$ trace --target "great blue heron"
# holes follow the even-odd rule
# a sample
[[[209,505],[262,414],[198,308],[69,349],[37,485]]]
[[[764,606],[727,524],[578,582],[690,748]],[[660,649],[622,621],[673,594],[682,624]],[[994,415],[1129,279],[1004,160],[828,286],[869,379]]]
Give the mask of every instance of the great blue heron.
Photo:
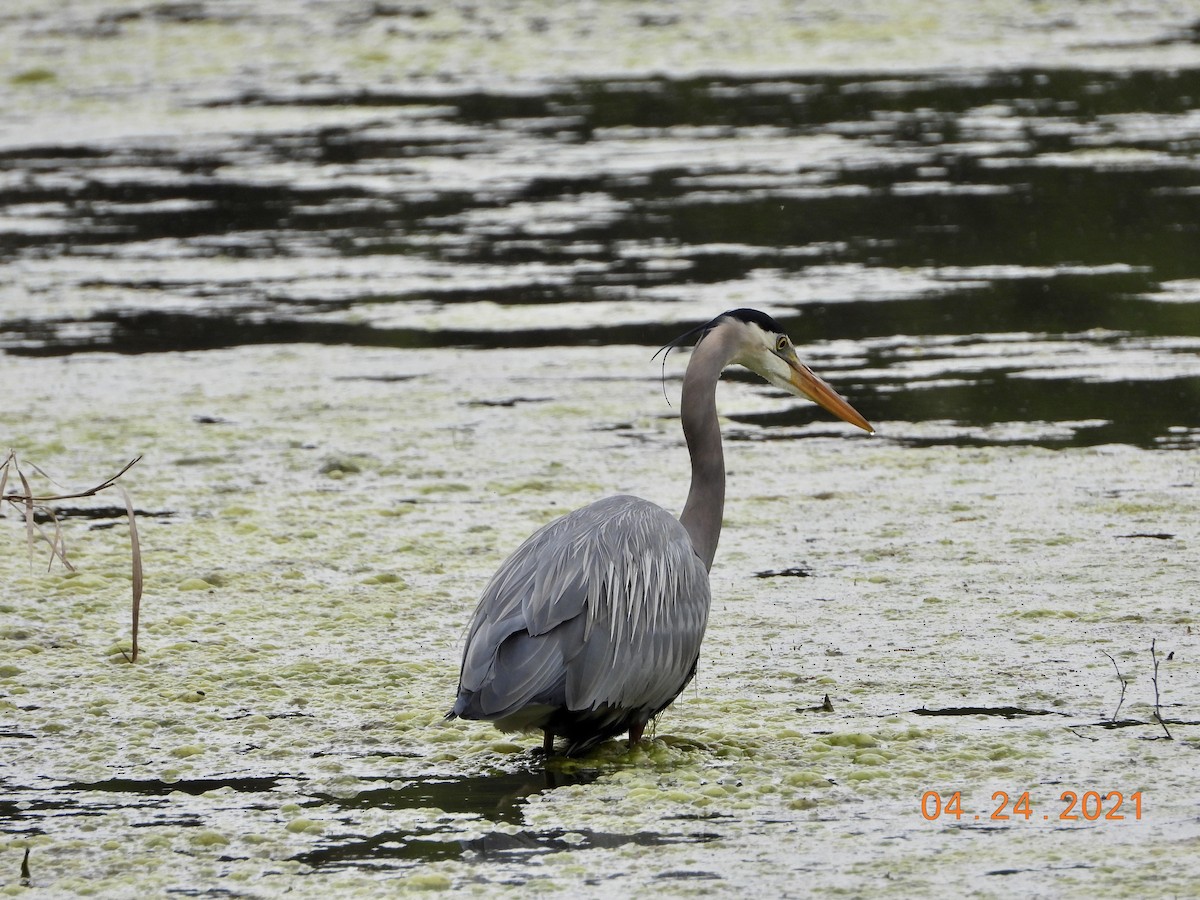
[[[679,520],[657,505],[629,495],[612,496],[572,512],[542,527],[506,559],[484,588],[467,633],[456,702],[447,717],[492,721],[502,731],[543,729],[545,753],[552,753],[555,735],[567,738],[567,755],[581,754],[606,738],[628,731],[631,746],[639,742],[646,724],[677,697],[694,675],[710,607],[709,573],[721,531],[725,489],[723,450],[715,402],[716,385],[725,367],[740,363],[788,393],[809,398],[842,419],[870,432],[868,421],[798,359],[792,343],[775,320],[756,310],[737,308],[672,342],[700,332],[683,380],[681,418],[691,460],[691,488]]]

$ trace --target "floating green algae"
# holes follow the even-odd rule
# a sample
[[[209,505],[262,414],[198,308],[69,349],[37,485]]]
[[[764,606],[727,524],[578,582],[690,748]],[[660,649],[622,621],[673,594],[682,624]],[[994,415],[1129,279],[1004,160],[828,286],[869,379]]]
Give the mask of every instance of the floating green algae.
[[[768,390],[733,379],[721,388],[731,474],[727,529],[713,574],[715,607],[697,678],[639,749],[609,742],[585,760],[543,765],[528,754],[538,737],[500,734],[484,723],[447,722],[463,629],[480,589],[501,558],[542,522],[600,494],[631,490],[678,510],[686,488],[679,428],[647,349],[617,340],[528,350],[300,343],[258,331],[259,344],[162,353],[3,358],[10,440],[73,485],[145,451],[127,482],[139,506],[173,513],[142,522],[147,581],[140,662],[116,665],[128,643],[127,535],[66,521],[77,576],[28,564],[20,516],[0,520],[8,552],[0,558],[0,749],[4,758],[0,890],[16,890],[25,849],[33,890],[110,896],[223,891],[355,898],[395,888],[516,894],[917,894],[968,884],[981,893],[1142,896],[1149,858],[1161,893],[1195,894],[1195,640],[1195,450],[1166,454],[1117,445],[1049,452],[1025,445],[972,448],[937,442],[943,424],[894,422],[875,439],[853,439],[755,419],[781,402]],[[580,16],[562,5],[324,8],[274,15],[202,4],[69,4],[60,23],[21,0],[1,23],[15,112],[5,140],[26,148],[26,135],[98,161],[73,191],[84,206],[131,133],[195,147],[194,177],[210,178],[205,148],[242,129],[255,137],[227,165],[252,167],[263,144],[319,130],[337,175],[296,164],[271,171],[278,183],[349,178],[395,190],[397,173],[358,170],[337,143],[349,123],[389,128],[378,108],[303,109],[253,98],[330,85],[493,84],[497,71],[523,84],[583,73],[912,69],[1139,60],[1163,66],[1194,58],[1194,43],[1160,6],[1043,4],[1014,18],[1011,8],[892,3],[865,23],[841,3],[784,12],[772,6],[602,4]],[[272,271],[265,237],[244,233],[225,243],[161,246],[165,254],[196,251],[173,272],[168,261],[97,256],[67,234],[65,260],[24,258],[5,288],[15,316],[53,307],[99,328],[117,311],[174,304],[210,310],[210,287],[229,277],[238,300],[281,288],[317,262],[298,253]],[[557,314],[599,326],[626,317],[639,328],[744,302],[789,304],[796,286],[770,275],[771,258],[749,284],[691,281],[682,296],[631,309],[605,295]],[[419,313],[430,332],[464,321],[496,330],[555,315],[554,305],[455,301]],[[378,273],[342,261],[299,285],[327,301],[298,315],[338,320],[339,291],[379,290]],[[1144,794],[1142,819],[1062,821],[1065,790]],[[770,128],[717,141],[717,151],[751,148],[766,180],[782,158],[789,177],[820,139],[768,146]],[[712,202],[731,163],[711,146],[662,143],[668,159],[703,149],[714,171],[696,171],[696,203]],[[996,792],[1030,793],[1035,817],[992,821]],[[962,793],[963,817],[922,815],[926,792]],[[1156,685],[1173,741],[1157,725],[1149,642],[1167,650]],[[963,122],[983,135],[1021,117],[981,108]],[[494,210],[512,218],[520,229],[546,225],[553,208]],[[832,354],[850,385],[885,352],[881,338],[861,365]],[[12,216],[25,226],[66,229],[53,213],[22,208]],[[383,278],[423,296],[449,275]],[[599,144],[621,166],[638,162],[613,132]],[[466,187],[500,208],[506,195],[485,178]],[[804,568],[809,577],[757,579],[755,573]],[[937,354],[937,340],[909,347],[916,362]],[[969,712],[1020,706],[1037,718]],[[830,165],[852,169],[869,161],[832,155]],[[516,145],[514,163],[539,158],[535,148]],[[59,108],[59,118],[26,119],[36,107]],[[636,167],[616,180],[623,191],[643,177]],[[502,41],[502,14],[523,27]],[[1013,163],[999,143],[984,162]],[[648,242],[626,241],[627,266]],[[211,100],[246,93],[245,108]],[[593,159],[563,165],[566,180]],[[906,289],[901,272],[881,289]]]

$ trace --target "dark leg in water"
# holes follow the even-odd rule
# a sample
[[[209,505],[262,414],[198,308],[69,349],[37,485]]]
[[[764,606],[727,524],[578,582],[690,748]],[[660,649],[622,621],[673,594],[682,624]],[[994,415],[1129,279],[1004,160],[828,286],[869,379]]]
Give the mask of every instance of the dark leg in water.
[[[542,748],[543,754],[548,757],[553,755],[554,751],[553,740],[554,742],[554,734],[551,730],[547,729],[544,732],[544,738]]]
[[[629,730],[629,746],[634,747],[640,742],[647,722],[639,722],[631,726]]]

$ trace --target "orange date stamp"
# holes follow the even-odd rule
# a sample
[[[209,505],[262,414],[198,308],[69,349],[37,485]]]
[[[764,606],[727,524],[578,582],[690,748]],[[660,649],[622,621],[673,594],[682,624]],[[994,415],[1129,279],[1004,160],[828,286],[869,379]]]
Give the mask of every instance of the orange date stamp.
[[[920,809],[923,818],[932,821],[949,818],[955,821],[1046,821],[1083,822],[1141,820],[1143,813],[1143,798],[1141,790],[1127,795],[1119,791],[1085,791],[1065,790],[1061,792],[1056,806],[1050,811],[1035,810],[1028,790],[1013,798],[1007,791],[997,791],[992,794],[992,806],[989,816],[986,811],[977,814],[963,808],[962,791],[954,791],[947,796],[935,790],[928,790],[921,796]]]

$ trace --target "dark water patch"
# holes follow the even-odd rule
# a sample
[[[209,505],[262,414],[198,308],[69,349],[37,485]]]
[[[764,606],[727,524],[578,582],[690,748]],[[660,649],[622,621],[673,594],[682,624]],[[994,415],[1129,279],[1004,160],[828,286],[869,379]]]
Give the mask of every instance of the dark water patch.
[[[910,711],[914,714],[926,716],[992,716],[1010,719],[1031,716],[1058,715],[1070,715],[1065,713],[1048,710],[1036,710],[1012,706],[984,707],[966,706],[968,707],[953,707],[930,709],[924,707]]]
[[[87,321],[103,326],[60,342],[53,323],[39,323],[39,329],[30,329],[25,344],[8,346],[5,352],[15,356],[60,356],[86,352],[107,352],[132,354],[211,350],[262,344],[313,344],[410,349],[454,349],[535,348],[621,344],[643,344],[657,347],[676,336],[679,325],[653,326],[619,323],[608,326],[574,329],[528,329],[497,332],[490,330],[390,328],[358,323],[298,321],[262,321],[236,316],[155,312],[100,313]]]
[[[223,717],[227,721],[234,721],[260,715],[269,720],[296,718],[313,718],[312,714],[298,711],[269,713],[264,714],[247,711]],[[325,754],[316,752],[312,754],[315,759]],[[395,754],[390,751],[383,751],[388,755],[400,755]],[[211,577],[218,580],[221,576],[214,574]],[[202,695],[204,692],[197,692]]]
[[[106,519],[123,520],[127,518],[128,512],[125,506],[102,506],[92,507],[56,506],[50,511],[34,511],[34,521],[41,524],[54,520],[61,521],[68,519],[101,520]],[[170,510],[147,510],[134,508],[135,516],[145,519],[159,519],[175,517],[177,513]]]
[[[593,783],[602,774],[596,770],[575,770],[564,772],[548,769],[451,777],[425,776],[403,779],[403,784],[360,791],[349,797],[319,794],[313,796],[327,803],[346,809],[431,809],[452,814],[467,814],[498,822],[521,822],[523,815],[523,806],[530,796],[568,785]]]
[[[503,120],[550,120],[561,126],[564,119],[578,118],[581,137],[592,137],[597,130],[619,128],[723,127],[727,128],[817,126],[876,120],[903,132],[906,119],[941,123],[948,139],[961,137],[954,125],[963,114],[985,105],[1007,103],[1027,115],[1065,115],[1085,121],[1135,108],[1157,114],[1185,113],[1191,109],[1189,98],[1200,95],[1200,71],[1185,69],[1157,69],[1121,71],[1029,69],[1003,72],[890,74],[873,78],[869,73],[757,78],[721,76],[681,78],[655,77],[561,83],[543,92],[532,90],[488,92],[455,88],[408,90],[379,87],[348,90],[338,85],[309,85],[279,93],[255,91],[212,102],[211,106],[361,107],[444,107],[454,110],[453,119],[488,125]]]
[[[1097,727],[1109,730],[1119,729],[1133,727],[1141,727],[1152,726],[1156,728],[1160,727],[1156,722],[1148,721],[1129,719],[1115,719],[1094,723],[1089,726],[1075,726],[1077,727]]]
[[[986,104],[1009,102],[1032,112],[1066,111],[1076,117],[1088,118],[1121,112],[1133,107],[1159,113],[1187,112],[1190,108],[1187,98],[1200,91],[1200,72],[1192,70],[1100,71],[1026,69],[1021,71],[985,73],[938,73],[873,77],[868,74],[830,75],[788,79],[712,78],[626,82],[628,89],[602,82],[587,82],[582,91],[594,108],[592,119],[603,125],[634,124],[653,127],[665,124],[785,125],[794,123],[822,125],[879,118],[894,122],[896,114],[928,120],[943,116],[951,122],[965,112]]]
[[[766,570],[755,572],[754,577],[759,578],[792,577],[809,577],[813,575],[812,571],[807,568],[799,566],[794,566],[783,569],[773,570]]]
[[[0,801],[0,833],[19,834],[41,834],[54,832],[54,820],[62,818],[87,819],[106,816],[116,812],[129,813],[129,827],[175,826],[191,828],[203,826],[205,822],[201,815],[179,809],[173,795],[180,793],[195,796],[222,789],[249,794],[267,794],[274,791],[280,780],[276,776],[192,779],[170,782],[154,779],[114,778],[96,782],[48,782],[44,785],[26,786],[10,782],[2,783],[6,799]]]
[[[1007,876],[1025,874],[1036,874],[1044,876],[1049,873],[1093,869],[1098,867],[1093,865],[1081,863],[1056,866],[1048,866],[1036,868],[1010,868],[989,870],[984,872],[984,876]]]
[[[718,834],[694,833],[637,832],[625,834],[584,830],[569,832],[558,829],[509,832],[494,831],[477,838],[455,839],[452,831],[436,832],[442,837],[416,835],[406,831],[386,832],[366,838],[350,837],[292,858],[296,861],[317,868],[348,866],[382,869],[448,859],[476,859],[494,862],[506,859],[525,859],[541,854],[617,848],[628,846],[651,848],[683,844],[701,844],[720,839]]]
[[[1151,736],[1146,736],[1139,738],[1146,740],[1156,740],[1164,737],[1169,740],[1175,739],[1167,735],[1162,735],[1166,725],[1189,727],[1200,725],[1200,720],[1194,719],[1170,718],[1164,717],[1160,719],[1157,715],[1153,718],[1147,720],[1129,719],[1118,719],[1114,718],[1090,723],[1081,723],[1069,726],[1070,730],[1080,737],[1085,737],[1090,740],[1099,740],[1079,732],[1084,729],[1097,728],[1108,730],[1145,727],[1151,729],[1156,733]],[[1167,704],[1171,706],[1182,706],[1182,704]]]
[[[278,775],[198,778],[171,781],[117,777],[93,782],[50,782],[31,786],[0,781],[0,833],[49,833],[56,818],[93,818],[121,811],[130,827],[202,827],[218,809],[259,809],[269,812],[277,810],[285,781],[291,798],[299,807],[341,811],[337,821],[351,822],[362,809],[428,811],[430,826],[414,835],[392,835],[330,843],[322,853],[331,858],[351,858],[373,846],[416,839],[422,858],[430,858],[439,847],[427,847],[419,842],[434,844],[466,822],[512,825],[523,822],[524,806],[530,796],[568,785],[589,784],[601,776],[598,770],[559,771],[551,768],[452,777],[425,775],[403,778],[381,777],[363,780],[364,788],[351,795],[332,794],[301,781]],[[481,852],[491,845],[513,850],[502,834],[490,842],[481,840],[470,847],[456,847],[455,854],[471,849]],[[198,797],[216,792],[233,794],[198,806],[179,796]],[[529,838],[543,850],[557,845],[560,836],[551,835]],[[371,782],[386,782],[386,786],[370,786]]]
[[[105,9],[89,20],[82,18],[55,27],[55,33],[77,35],[92,39],[113,39],[132,23],[150,22],[170,25],[191,25],[212,22],[231,22],[243,20],[247,17],[230,10],[215,11],[211,8],[212,4],[185,0],[185,2],[165,2],[150,5],[142,9]]]
[[[663,816],[663,821],[708,821],[731,820],[737,817],[729,813],[711,812],[700,812],[698,813],[680,813]]]
[[[518,405],[533,403],[533,404],[550,402],[552,398],[524,397],[513,397],[500,400],[485,400],[471,401],[464,405],[474,407],[497,408],[512,408]]]
[[[705,881],[718,880],[722,878],[719,874],[702,870],[673,870],[659,873],[654,876],[656,879],[665,880],[701,880]]]
[[[452,115],[445,116],[456,121],[491,124],[501,120],[543,119],[559,111],[564,103],[573,103],[572,95],[549,91],[484,91],[456,88],[411,90],[368,87],[350,89],[334,84],[312,84],[289,88],[285,93],[259,89],[246,91],[231,97],[214,100],[202,105],[214,108],[245,107],[264,107],[333,108],[358,107],[389,109],[407,108],[452,110]]]
[[[1194,171],[1095,171],[1029,163],[986,172],[964,163],[953,176],[958,184],[1009,185],[1001,192],[918,190],[930,178],[915,171],[945,165],[945,160],[931,159],[875,175],[843,174],[839,182],[876,188],[849,196],[832,191],[823,196],[790,197],[783,191],[760,198],[738,194],[707,200],[701,208],[682,202],[669,207],[661,198],[655,206],[656,217],[635,223],[635,235],[642,240],[669,238],[683,244],[704,245],[738,239],[753,244],[803,247],[830,240],[840,249],[821,261],[860,261],[873,267],[982,266],[997,263],[1016,266],[1050,266],[1065,263],[1100,267],[1117,261],[1150,269],[1160,279],[1190,277],[1197,271],[1188,251],[1197,241],[1200,195],[1165,192],[1163,188],[1196,185]],[[751,258],[714,260],[708,267],[708,281],[730,280],[757,266]],[[801,275],[808,260],[783,257],[772,264]],[[1164,231],[1164,221],[1180,225]]]
[[[1145,382],[1129,380],[1086,382],[1068,377],[1022,378],[1018,372],[999,370],[973,380],[947,384],[891,383],[890,390],[846,388],[857,409],[878,427],[878,436],[912,446],[957,445],[963,446],[1018,445],[1059,449],[1071,446],[1095,446],[1118,443],[1154,449],[1175,443],[1182,447],[1177,429],[1193,427],[1200,404],[1200,377],[1172,378],[1153,383],[1151,391]],[[729,415],[732,421],[753,425],[766,431],[824,424],[822,412],[806,405],[773,412]],[[926,437],[906,431],[902,425],[889,429],[888,422],[945,422],[951,433]]]
[[[367,836],[347,834],[332,837],[313,850],[292,858],[315,868],[346,866],[388,869],[445,859],[485,859],[494,861],[548,853],[634,845],[648,847],[715,840],[717,836],[706,833],[639,832],[622,834],[585,830],[570,833],[560,829],[489,830],[478,836],[463,836],[480,831],[480,822],[519,825],[524,821],[524,805],[530,796],[569,785],[593,783],[602,774],[597,770],[564,770],[546,769],[452,777],[429,776],[401,779],[401,785],[364,789],[349,797],[314,793],[313,799],[351,812],[364,809],[424,809],[441,814],[434,824],[401,831],[389,831]]]
[[[355,376],[335,376],[333,381],[364,381],[382,383],[401,383],[422,377],[418,375],[393,375],[361,376],[357,375]]]
[[[183,780],[172,782],[153,779],[134,779],[116,778],[95,782],[70,782],[59,787],[64,791],[88,791],[125,793],[146,796],[161,796],[176,792],[198,795],[215,790],[226,789],[238,792],[263,793],[273,791],[279,783],[279,777],[266,777],[205,778]]]

